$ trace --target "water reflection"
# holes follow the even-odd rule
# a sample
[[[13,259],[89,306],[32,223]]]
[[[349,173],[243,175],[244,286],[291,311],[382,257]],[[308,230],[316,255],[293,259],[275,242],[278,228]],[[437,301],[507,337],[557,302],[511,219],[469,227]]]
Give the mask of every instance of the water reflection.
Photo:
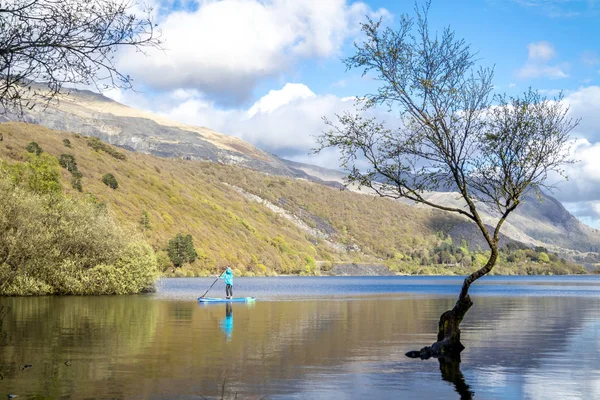
[[[474,297],[475,304],[461,326],[463,343],[467,346],[460,359],[442,359],[425,361],[406,359],[403,353],[434,342],[439,315],[454,304],[454,297],[440,298],[380,295],[360,298],[296,301],[260,301],[253,305],[228,303],[200,306],[194,301],[161,300],[151,296],[35,298],[0,299],[0,307],[11,307],[2,324],[8,342],[0,348],[1,379],[0,395],[17,394],[22,397],[77,398],[135,398],[140,399],[221,397],[223,393],[240,398],[322,399],[339,398],[448,398],[479,399],[546,398],[574,398],[600,395],[600,322],[600,297]],[[556,381],[550,394],[544,389]],[[27,363],[33,367],[22,370]]]
[[[469,385],[467,384],[460,368],[461,359],[459,354],[451,357],[439,357],[438,360],[442,377],[442,379],[453,384],[457,393],[460,395],[460,400],[471,400],[475,394],[470,389]]]
[[[233,318],[232,303],[226,303],[225,308],[225,317],[220,321],[220,327],[222,331],[226,337],[228,342],[231,341],[233,329]]]

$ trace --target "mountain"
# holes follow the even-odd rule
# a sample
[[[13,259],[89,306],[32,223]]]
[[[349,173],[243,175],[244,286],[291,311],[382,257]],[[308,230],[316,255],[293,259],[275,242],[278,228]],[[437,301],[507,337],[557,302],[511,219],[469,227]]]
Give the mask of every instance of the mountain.
[[[337,188],[343,188],[344,173],[337,171],[281,159],[237,138],[216,132],[210,129],[183,124],[143,111],[131,108],[92,92],[74,90],[67,96],[63,96],[45,108],[37,107],[32,110],[26,110],[23,119],[28,122],[45,126],[49,128],[97,137],[108,143],[139,153],[184,160],[204,160],[226,165],[234,165],[273,175],[304,179]],[[556,199],[544,193],[541,204],[535,196],[526,197],[523,203],[507,220],[502,231],[506,238],[532,246],[545,247],[557,253],[590,265],[598,258],[596,254],[600,249],[600,232],[583,224],[567,211]],[[455,239],[464,238],[475,245],[485,248],[485,244],[480,236],[465,219],[457,218],[447,232]],[[459,206],[463,205],[458,195],[451,192],[434,192],[427,195],[442,204]],[[496,217],[493,210],[482,204],[482,212],[485,223],[493,224]],[[350,190],[373,195],[367,191],[350,187]],[[17,116],[9,116],[4,119],[14,120]]]
[[[280,159],[238,138],[219,133],[207,128],[182,124],[157,115],[125,106],[102,95],[88,91],[72,89],[68,95],[62,95],[45,107],[37,106],[30,110],[25,110],[22,119],[15,115],[0,117],[7,121],[22,120],[26,122],[42,125],[52,129],[78,133],[89,136],[95,136],[106,142],[132,151],[164,157],[179,158],[189,160],[202,160],[237,165],[283,176],[302,176],[303,174],[291,169]]]
[[[521,204],[509,217],[503,226],[502,233],[508,238],[532,246],[545,247],[558,253],[575,257],[582,263],[588,255],[594,260],[595,256],[587,253],[600,253],[600,231],[584,224],[575,217],[556,199],[545,193],[541,193],[539,198],[531,193],[525,196]],[[311,165],[284,160],[287,165],[293,169],[302,171],[331,185],[342,184],[346,175],[342,172]],[[478,232],[472,229],[471,222],[466,220],[452,227],[450,235],[456,238],[461,237],[483,248],[487,247],[484,240]],[[467,207],[458,192],[430,192],[424,196],[429,200],[446,206]],[[498,213],[490,207],[480,202],[479,206],[484,220],[489,225],[494,225],[498,218]],[[360,189],[351,186],[350,190],[375,195],[367,189]],[[404,203],[414,205],[412,202],[404,201]],[[417,207],[428,207],[417,204]]]
[[[502,233],[513,240],[532,246],[541,246],[561,254],[575,256],[581,261],[590,253],[598,253],[600,249],[600,231],[586,225],[573,216],[559,201],[547,194],[542,193],[539,198],[533,194],[526,194],[518,208],[507,218],[502,228]],[[447,206],[466,207],[463,200],[458,193],[448,192],[435,192],[424,196],[428,199]],[[478,206],[485,224],[494,225],[497,221],[500,215],[488,205],[479,203]],[[461,231],[458,225],[451,234],[456,234]]]

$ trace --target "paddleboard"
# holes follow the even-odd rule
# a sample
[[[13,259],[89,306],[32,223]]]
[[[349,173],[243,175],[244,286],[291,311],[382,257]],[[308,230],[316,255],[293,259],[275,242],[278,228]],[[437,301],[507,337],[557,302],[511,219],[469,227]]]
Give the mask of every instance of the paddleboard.
[[[248,297],[234,298],[229,299],[223,298],[212,298],[200,297],[202,298],[198,298],[198,302],[203,303],[225,302],[254,302],[256,298],[252,297]]]

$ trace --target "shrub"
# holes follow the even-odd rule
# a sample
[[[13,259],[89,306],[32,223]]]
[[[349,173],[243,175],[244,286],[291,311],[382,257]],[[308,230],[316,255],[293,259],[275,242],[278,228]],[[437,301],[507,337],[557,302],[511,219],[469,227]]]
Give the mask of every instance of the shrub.
[[[71,143],[69,139],[63,139],[63,143],[65,147],[71,148],[71,146],[72,148]]]
[[[168,246],[167,251],[170,259],[174,266],[179,267],[185,263],[192,263],[198,256],[196,251],[193,245],[193,239],[191,235],[186,235],[179,233],[172,239],[168,242]]]
[[[143,230],[151,230],[152,228],[150,221],[149,215],[147,211],[143,211],[139,222],[142,229]]]
[[[541,250],[538,254],[538,261],[544,263],[548,263],[550,262],[550,258],[549,258],[548,254],[542,251]]]
[[[118,183],[113,174],[108,173],[102,176],[102,182],[108,186],[113,189],[117,189],[118,187]]]
[[[83,190],[81,182],[80,177],[74,176],[71,179],[71,184],[74,189],[80,192],[83,192]]]
[[[0,266],[0,295],[88,294],[111,294],[138,293],[152,285],[158,275],[156,258],[150,246],[135,235],[121,228],[109,214],[90,202],[47,194],[39,194],[27,189],[26,185],[15,185],[7,179],[0,179],[0,255],[2,259]]]
[[[43,149],[40,147],[38,143],[34,142],[30,142],[26,147],[26,149],[28,152],[39,156],[42,152],[43,154]]]
[[[57,194],[61,192],[62,188],[60,182],[60,173],[56,158],[46,154],[42,154],[39,156],[32,156],[28,155],[27,160],[23,163],[12,164],[0,163],[0,171],[13,185],[25,187],[38,194]]]
[[[61,154],[59,158],[59,162],[60,166],[66,169],[71,173],[78,171],[76,160],[74,156],[70,154]]]
[[[172,265],[171,261],[167,252],[163,251],[158,251],[156,254],[158,271],[162,272],[166,272]]]
[[[114,158],[120,160],[126,160],[127,158],[125,154],[121,153],[116,150],[111,146],[103,142],[99,139],[95,137],[89,137],[87,140],[88,147],[89,146],[96,151],[100,151],[101,150],[105,152]]]

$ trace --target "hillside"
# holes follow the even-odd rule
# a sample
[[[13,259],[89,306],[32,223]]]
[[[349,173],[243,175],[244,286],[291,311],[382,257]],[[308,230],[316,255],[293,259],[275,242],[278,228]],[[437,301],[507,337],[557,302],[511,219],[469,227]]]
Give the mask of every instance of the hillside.
[[[463,273],[481,262],[470,243],[461,243],[461,237],[448,238],[447,233],[463,220],[446,213],[417,208],[397,202],[337,189],[304,180],[269,175],[240,167],[200,161],[162,158],[109,147],[103,150],[88,138],[77,134],[53,131],[36,125],[17,123],[0,123],[0,158],[9,162],[22,162],[28,142],[36,141],[46,153],[58,157],[65,153],[73,156],[81,173],[82,193],[70,187],[71,176],[66,169],[62,170],[63,187],[70,196],[80,196],[105,205],[121,222],[137,226],[156,250],[162,251],[177,233],[191,234],[200,257],[195,264],[195,273],[206,274],[229,263],[246,274],[297,273],[318,273],[319,268],[325,271],[335,262],[384,263],[396,271],[412,273]],[[115,191],[102,182],[103,174],[112,173],[119,183]],[[144,213],[148,215],[146,227],[139,223]],[[65,146],[64,140],[70,141],[70,147]]]
[[[522,203],[509,217],[503,226],[502,232],[508,238],[532,246],[543,246],[563,255],[576,258],[580,261],[584,261],[586,257],[592,260],[597,260],[600,249],[600,231],[584,224],[566,210],[560,202],[548,194],[542,193],[539,198],[534,194],[528,194],[524,196]],[[342,172],[300,163],[285,160],[286,164],[294,169],[302,171],[314,178],[332,186],[343,183],[346,175]],[[424,195],[428,199],[443,205],[467,208],[459,193],[453,192],[431,192]],[[463,236],[475,245],[486,246],[482,237],[468,227],[469,223],[460,223],[453,227],[449,233],[454,237]],[[494,226],[498,217],[497,213],[487,205],[479,204],[480,211],[486,223]],[[366,194],[371,194],[368,189],[351,187],[349,189]],[[415,204],[411,202],[400,200],[411,205]],[[418,207],[429,207],[423,205],[415,205]]]
[[[25,111],[24,120],[54,129],[69,131],[97,137],[109,143],[140,153],[185,160],[204,160],[222,164],[239,166],[274,175],[304,179],[342,189],[344,174],[338,171],[285,160],[263,151],[240,139],[213,131],[207,128],[182,124],[144,111],[133,109],[93,92],[72,89],[68,96],[60,96],[59,101],[51,102],[46,109],[39,107]],[[532,246],[545,247],[565,257],[585,263],[589,268],[599,261],[600,232],[581,223],[551,196],[542,195],[543,203],[539,202],[535,196],[525,198],[523,204],[504,222],[503,233],[506,238]],[[466,221],[451,226],[448,232],[455,238],[466,238],[473,246],[486,247],[481,237]],[[428,195],[443,204],[462,205],[456,193],[433,192]],[[487,224],[494,224],[495,212],[482,204],[482,215]],[[5,116],[4,119],[16,119],[16,116]],[[359,191],[351,186],[350,190]],[[361,193],[370,194],[362,189]]]

